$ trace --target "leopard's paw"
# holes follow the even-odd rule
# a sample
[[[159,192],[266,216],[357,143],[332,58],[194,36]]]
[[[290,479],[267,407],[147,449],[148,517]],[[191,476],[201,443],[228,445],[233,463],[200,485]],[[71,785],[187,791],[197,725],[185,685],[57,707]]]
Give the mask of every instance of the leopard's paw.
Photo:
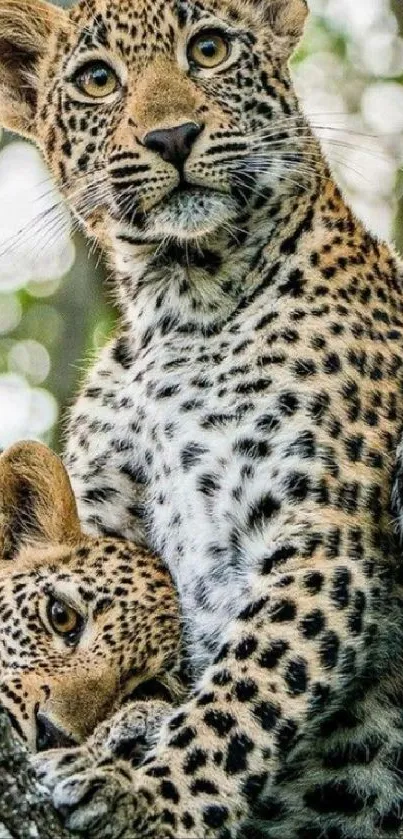
[[[83,755],[84,749],[71,749],[68,757],[69,750],[54,750],[35,758],[36,769],[40,781],[49,788],[53,804],[62,817],[67,828],[75,832],[83,834],[90,839],[118,839],[133,837],[133,825],[144,821],[146,813],[142,812],[139,803],[133,794],[131,770],[129,766],[119,762],[102,765],[94,763],[88,765],[88,751]],[[75,755],[71,752],[82,752]]]
[[[96,765],[96,756],[93,751],[85,745],[76,748],[54,749],[38,753],[31,758],[31,762],[34,768],[39,781],[45,786],[52,791],[64,778],[68,778],[90,770]]]
[[[132,824],[136,815],[137,805],[134,797],[131,793],[129,782],[123,785],[117,767],[113,767],[113,772],[100,768],[88,771],[66,778],[55,786],[52,798],[54,806],[64,818],[66,826],[73,831],[83,833],[87,836],[94,834],[99,839],[111,839],[125,835],[122,831],[124,827]]]
[[[129,702],[110,718],[101,723],[95,730],[88,742],[89,748],[99,752],[112,754],[115,758],[127,759],[134,766],[140,762],[153,743],[162,720],[167,717],[172,707],[166,702],[153,700]]]

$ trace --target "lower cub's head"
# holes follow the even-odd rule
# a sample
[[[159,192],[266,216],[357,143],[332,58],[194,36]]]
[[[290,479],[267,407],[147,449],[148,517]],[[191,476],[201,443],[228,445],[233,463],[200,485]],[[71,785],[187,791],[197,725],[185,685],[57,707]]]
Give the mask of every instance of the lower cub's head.
[[[287,64],[292,51],[301,34],[307,11],[306,0],[91,0],[82,0],[68,12],[41,0],[0,0],[0,122],[10,129],[33,138],[42,149],[65,197],[89,230],[116,251],[134,243],[159,242],[168,236],[177,243],[196,240],[226,228],[281,185],[291,189],[293,166],[306,160],[302,152],[307,133],[301,128]]]
[[[176,682],[166,673],[177,663],[180,641],[180,626],[177,599],[169,577],[158,560],[135,546],[116,539],[92,538],[81,532],[74,498],[66,472],[59,458],[43,445],[29,442],[15,445],[0,457],[0,701],[7,709],[14,727],[33,751],[81,741],[142,682],[155,679],[172,690]]]

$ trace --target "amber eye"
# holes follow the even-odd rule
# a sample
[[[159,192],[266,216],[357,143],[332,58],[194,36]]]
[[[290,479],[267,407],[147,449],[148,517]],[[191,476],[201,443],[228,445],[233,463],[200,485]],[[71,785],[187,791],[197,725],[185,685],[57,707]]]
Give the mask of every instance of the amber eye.
[[[191,40],[188,49],[188,59],[190,63],[199,67],[207,69],[214,68],[223,63],[229,55],[230,49],[230,45],[229,41],[223,34],[212,31],[201,32]]]
[[[84,624],[83,617],[71,607],[62,601],[52,597],[48,602],[47,611],[47,615],[49,623],[53,630],[59,635],[63,636],[68,643],[73,643],[81,632]]]
[[[104,98],[116,92],[119,86],[119,81],[114,70],[103,61],[97,60],[88,63],[74,74],[73,81],[81,92],[94,99]]]

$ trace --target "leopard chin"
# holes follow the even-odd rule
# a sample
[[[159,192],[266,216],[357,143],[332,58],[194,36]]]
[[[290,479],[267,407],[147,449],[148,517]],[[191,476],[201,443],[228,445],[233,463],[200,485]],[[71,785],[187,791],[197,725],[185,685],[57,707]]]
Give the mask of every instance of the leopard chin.
[[[190,241],[199,240],[223,228],[230,229],[239,211],[237,201],[230,195],[199,187],[191,187],[176,190],[166,199],[146,214],[145,234],[153,239],[157,238],[162,239],[168,238],[178,241]]]

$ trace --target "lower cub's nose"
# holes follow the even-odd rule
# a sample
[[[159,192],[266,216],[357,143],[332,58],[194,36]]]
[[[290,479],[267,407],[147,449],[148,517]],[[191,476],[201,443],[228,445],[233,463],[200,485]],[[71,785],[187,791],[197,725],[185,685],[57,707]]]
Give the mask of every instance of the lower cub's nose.
[[[196,123],[190,122],[168,129],[161,129],[149,132],[144,138],[143,142],[146,148],[159,154],[162,159],[172,164],[177,168],[180,169],[190,154],[195,141],[202,131],[202,126]]]
[[[37,732],[36,739],[36,748],[38,752],[55,748],[63,748],[78,745],[75,741],[48,719],[44,713],[39,711],[36,715],[36,728]]]

